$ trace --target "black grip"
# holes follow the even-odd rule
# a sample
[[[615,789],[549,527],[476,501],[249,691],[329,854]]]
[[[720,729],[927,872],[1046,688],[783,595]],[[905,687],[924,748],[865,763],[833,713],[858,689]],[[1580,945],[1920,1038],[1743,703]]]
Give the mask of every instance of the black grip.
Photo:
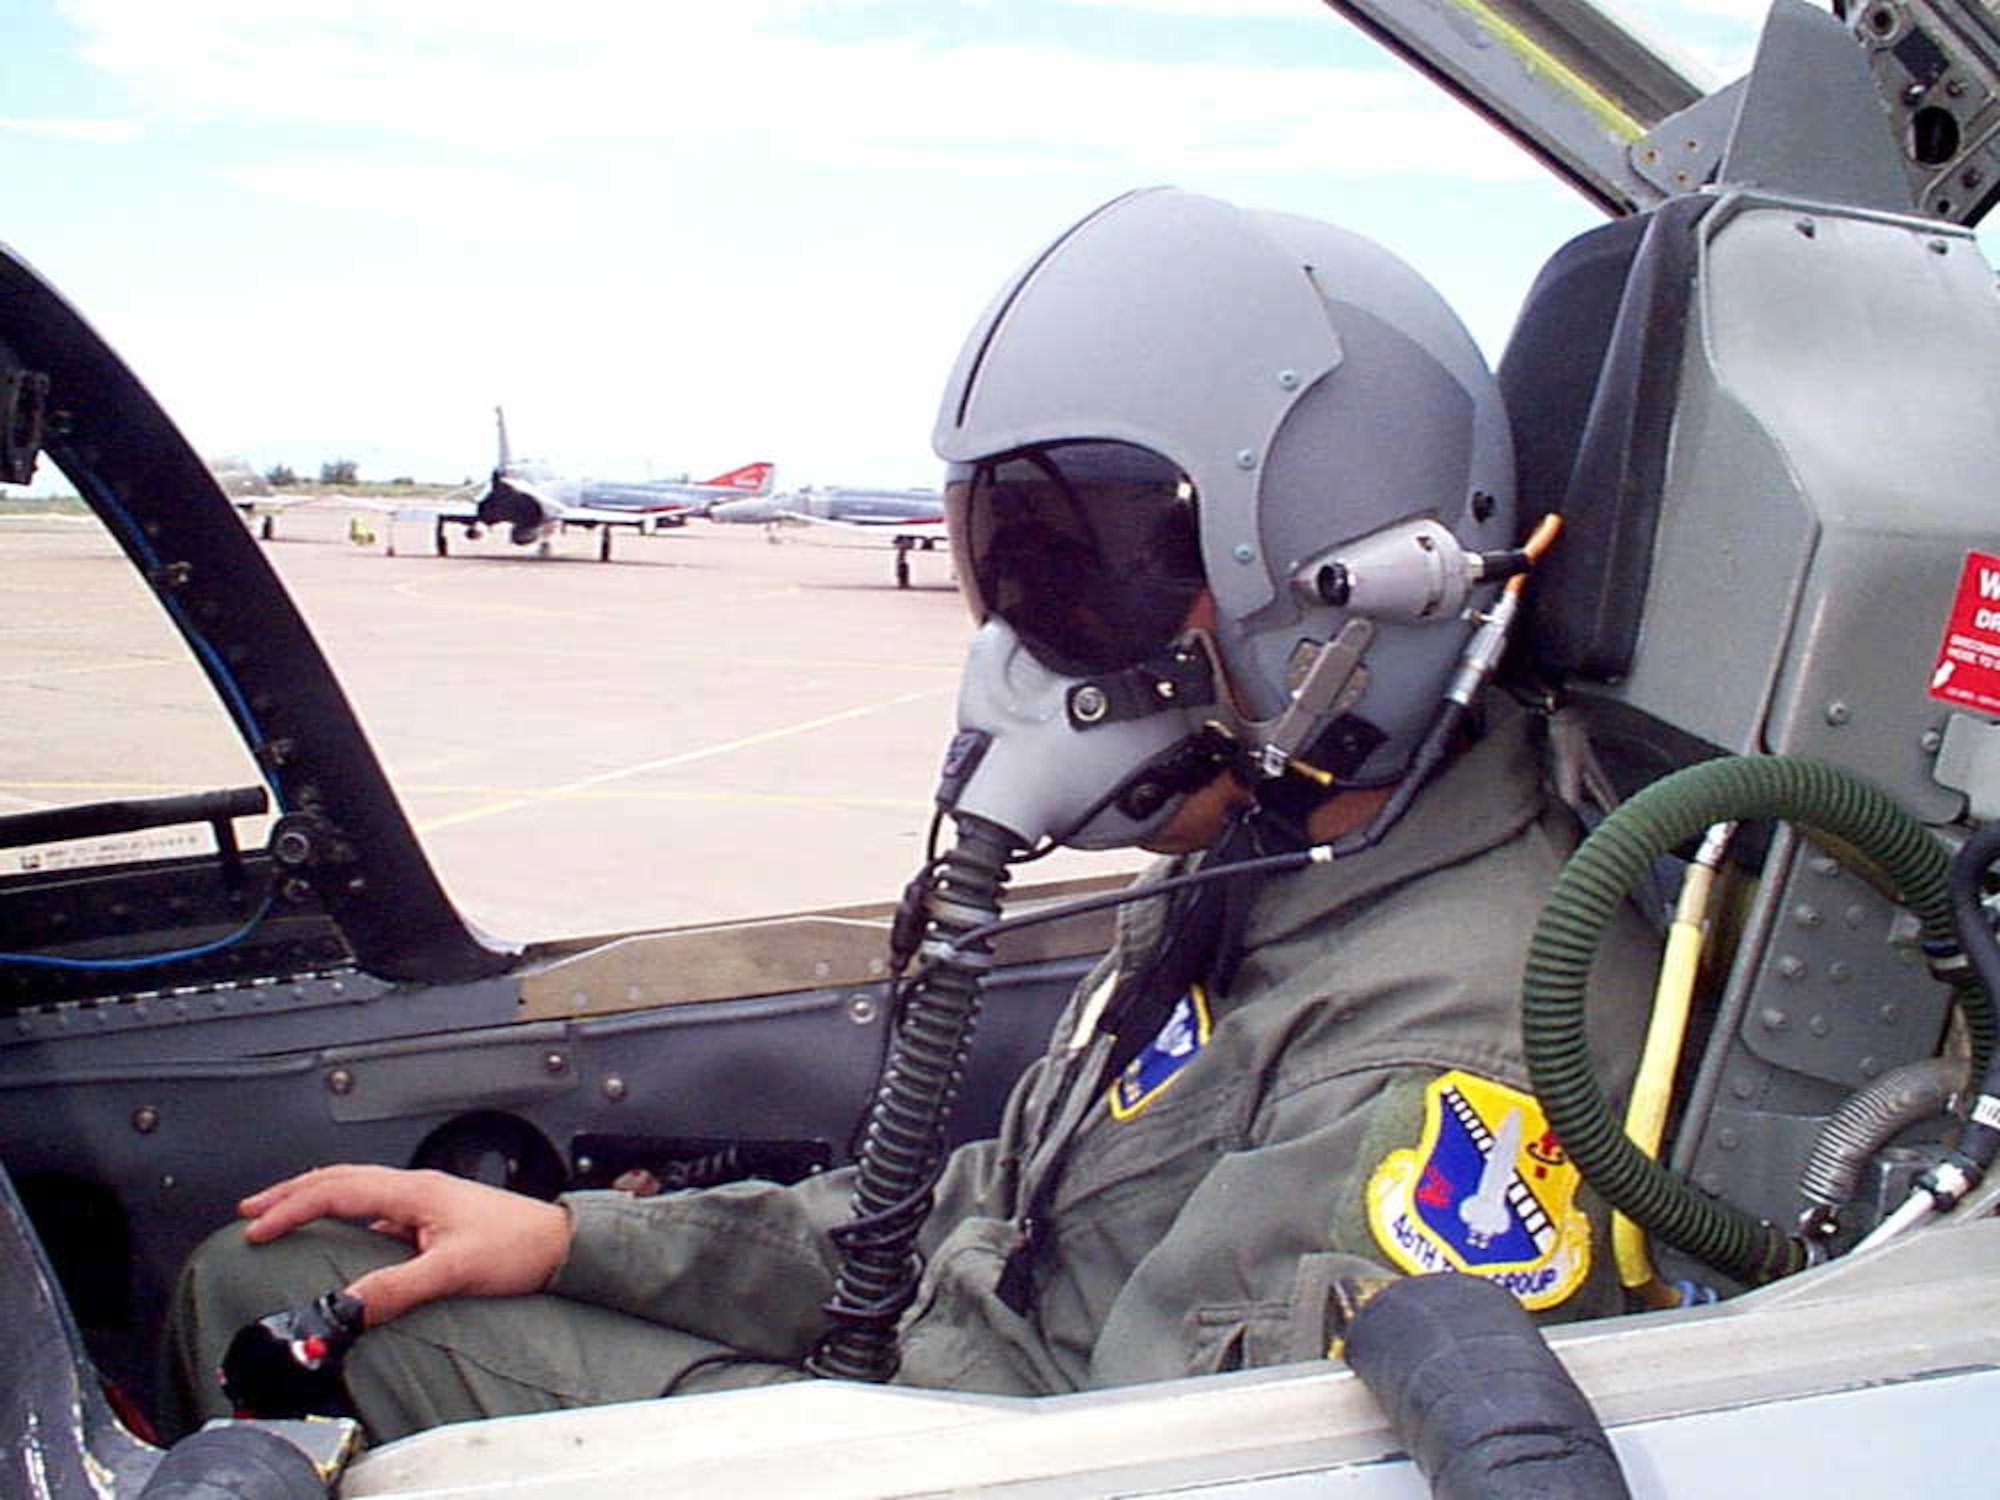
[[[238,1330],[225,1354],[219,1374],[224,1393],[240,1416],[280,1419],[354,1415],[342,1378],[346,1353],[364,1329],[364,1308],[359,1299],[335,1289],[304,1306],[273,1313]]]
[[[1412,1459],[1429,1480],[1435,1500],[1630,1500],[1620,1464],[1587,1399],[1552,1353],[1535,1324],[1509,1293],[1480,1277],[1447,1273],[1391,1281],[1354,1315],[1345,1332],[1344,1356],[1383,1409]]]

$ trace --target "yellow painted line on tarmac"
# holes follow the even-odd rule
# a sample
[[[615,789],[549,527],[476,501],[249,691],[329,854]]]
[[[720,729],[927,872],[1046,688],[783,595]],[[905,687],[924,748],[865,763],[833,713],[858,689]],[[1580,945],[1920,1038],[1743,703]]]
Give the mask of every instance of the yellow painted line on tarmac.
[[[402,798],[482,795],[508,798],[515,808],[539,802],[589,803],[736,804],[836,807],[881,810],[927,809],[931,804],[928,798],[790,794],[704,789],[541,791],[530,788],[455,786],[398,787]],[[436,827],[437,823],[420,824],[420,832]]]
[[[727,654],[731,666],[740,668],[769,666],[798,670],[935,670],[959,673],[964,665],[962,650],[930,660],[904,654],[888,659],[808,657],[790,654],[762,655]],[[713,647],[664,647],[648,645],[635,648],[618,647],[604,648],[525,646],[510,649],[511,654],[522,659],[545,658],[591,662],[607,660],[638,666],[712,659],[720,653]]]
[[[538,795],[510,798],[421,823],[416,831],[425,834],[561,797],[618,780],[737,752],[757,745],[777,741],[939,695],[940,689],[901,694],[892,698],[720,744],[684,752],[589,776],[552,788]]]
[[[434,598],[420,588],[420,584],[439,580],[407,580],[393,586],[392,592],[428,607],[476,613],[492,613],[535,618],[555,618],[612,623],[611,618],[593,611],[573,609],[561,609],[490,601],[453,598]],[[475,576],[469,573],[461,576],[471,579]]]
[[[0,675],[0,683],[15,684],[35,682],[50,678],[74,675],[81,675],[147,668],[177,667],[183,665],[194,666],[191,662],[184,663],[181,658],[162,656],[132,661],[93,664],[69,667],[41,669],[27,673]]]

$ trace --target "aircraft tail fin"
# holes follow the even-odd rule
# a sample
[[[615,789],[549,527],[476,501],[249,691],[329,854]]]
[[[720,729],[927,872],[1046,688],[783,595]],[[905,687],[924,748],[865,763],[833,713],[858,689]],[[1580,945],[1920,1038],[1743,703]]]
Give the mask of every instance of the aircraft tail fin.
[[[771,492],[775,473],[775,465],[768,461],[757,461],[731,470],[701,482],[704,486],[723,487],[746,494],[761,495]]]

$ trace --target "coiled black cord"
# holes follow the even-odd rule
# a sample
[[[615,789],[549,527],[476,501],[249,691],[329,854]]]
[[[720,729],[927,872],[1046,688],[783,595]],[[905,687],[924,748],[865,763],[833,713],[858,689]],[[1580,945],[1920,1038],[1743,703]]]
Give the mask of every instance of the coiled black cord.
[[[997,826],[974,817],[960,817],[956,847],[940,862],[927,906],[927,931],[922,950],[932,960],[908,988],[861,1143],[851,1221],[831,1232],[843,1260],[826,1310],[834,1324],[806,1361],[816,1375],[881,1383],[892,1378],[898,1366],[896,1324],[916,1294],[922,1264],[914,1245],[930,1209],[932,1190],[945,1158],[945,1125],[959,1091],[979,1010],[981,977],[990,963],[990,944],[971,935],[996,921],[1013,838]]]

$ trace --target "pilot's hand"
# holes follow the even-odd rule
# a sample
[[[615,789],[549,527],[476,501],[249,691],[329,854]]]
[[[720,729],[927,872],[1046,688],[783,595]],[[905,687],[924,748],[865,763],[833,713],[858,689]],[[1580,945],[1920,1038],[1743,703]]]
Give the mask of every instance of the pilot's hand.
[[[335,1165],[309,1171],[249,1195],[237,1206],[251,1243],[265,1243],[324,1216],[364,1220],[371,1228],[413,1244],[417,1253],[407,1260],[366,1273],[344,1290],[363,1301],[368,1326],[382,1324],[425,1302],[458,1295],[503,1296],[541,1291],[565,1258],[570,1241],[570,1216],[561,1206],[441,1172],[366,1165]]]

